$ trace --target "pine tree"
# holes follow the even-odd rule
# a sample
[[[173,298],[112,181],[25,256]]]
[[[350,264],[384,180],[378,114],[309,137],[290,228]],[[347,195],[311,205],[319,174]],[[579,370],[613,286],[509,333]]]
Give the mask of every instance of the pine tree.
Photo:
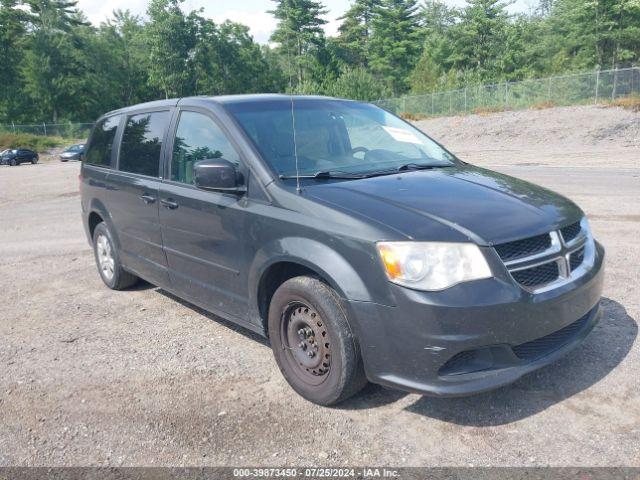
[[[467,0],[467,5],[462,12],[461,20],[452,30],[454,37],[454,49],[451,60],[454,67],[460,70],[475,70],[482,80],[489,80],[501,78],[503,71],[502,57],[505,51],[505,42],[510,18],[506,8],[506,4],[498,0]]]
[[[24,60],[22,72],[26,92],[37,106],[38,113],[57,123],[62,111],[75,103],[74,95],[75,87],[80,80],[77,76],[77,66],[74,60],[75,40],[74,29],[88,24],[76,9],[77,1],[63,0],[30,0],[27,4],[30,10],[29,24],[32,30]]]
[[[339,34],[338,41],[345,53],[345,62],[352,68],[357,66],[368,67],[368,58],[369,44],[372,32],[372,24],[376,9],[380,7],[381,0],[355,0],[351,7],[347,10],[343,16],[339,18],[342,22],[339,28]]]
[[[23,44],[25,40],[27,16],[23,10],[16,8],[17,0],[0,0],[0,64],[2,68],[0,72],[0,118],[13,118],[20,110],[20,67],[24,53]]]
[[[327,13],[322,3],[312,0],[273,0],[277,5],[275,9],[269,12],[278,20],[278,24],[270,39],[279,44],[279,51],[286,59],[288,73],[290,77],[295,77],[297,86],[306,80],[306,74],[314,69],[315,65],[318,61],[319,50],[324,46],[324,32],[321,26],[327,23],[321,16]]]
[[[372,33],[370,43],[369,60],[372,70],[380,75],[395,95],[402,93],[407,90],[408,77],[420,54],[422,41],[420,29],[420,18],[417,12],[418,8],[415,0],[382,0],[381,5],[376,9],[372,24]]]
[[[613,68],[630,65],[640,60],[640,3],[636,0],[596,0],[587,2],[580,0],[555,0],[550,20],[553,43],[561,48],[557,55],[575,68]]]

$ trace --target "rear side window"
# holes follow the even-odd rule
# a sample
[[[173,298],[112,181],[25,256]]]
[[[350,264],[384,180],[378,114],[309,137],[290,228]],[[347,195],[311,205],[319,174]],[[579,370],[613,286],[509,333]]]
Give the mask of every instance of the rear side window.
[[[171,167],[171,180],[189,184],[193,184],[193,165],[200,160],[209,159],[223,158],[237,165],[241,162],[239,156],[226,136],[211,118],[197,112],[183,111],[180,115],[174,143]]]
[[[170,111],[161,111],[134,115],[130,116],[127,120],[122,139],[119,158],[119,170],[128,172],[157,177],[159,176],[160,154],[166,128],[170,119]]]
[[[86,163],[103,166],[109,166],[111,162],[111,155],[113,146],[113,142],[116,134],[117,128],[120,122],[121,115],[106,118],[102,120],[95,126],[86,156]]]

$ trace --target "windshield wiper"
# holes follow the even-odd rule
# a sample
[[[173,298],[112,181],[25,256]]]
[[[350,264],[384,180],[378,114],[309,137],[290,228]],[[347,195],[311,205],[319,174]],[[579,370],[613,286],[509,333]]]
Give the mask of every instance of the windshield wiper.
[[[438,168],[445,168],[453,166],[453,165],[426,164],[415,163],[408,163],[397,167],[397,171],[420,170]]]
[[[293,179],[297,178],[304,179],[353,179],[366,178],[366,175],[349,173],[348,172],[328,171],[319,171],[314,174],[289,175],[279,175],[279,179]]]
[[[395,173],[408,171],[432,169],[437,168],[444,168],[453,167],[454,165],[425,164],[415,163],[407,163],[409,164],[404,164],[398,167],[376,171],[368,172],[362,176],[368,177],[381,176],[386,175],[390,175]]]
[[[291,174],[283,174],[279,175],[279,179],[293,179],[297,178],[304,179],[360,179],[391,174],[405,171],[452,167],[452,165],[422,164],[418,163],[408,163],[395,168],[362,173],[354,173],[338,171],[319,171],[313,174],[302,174],[298,176]]]

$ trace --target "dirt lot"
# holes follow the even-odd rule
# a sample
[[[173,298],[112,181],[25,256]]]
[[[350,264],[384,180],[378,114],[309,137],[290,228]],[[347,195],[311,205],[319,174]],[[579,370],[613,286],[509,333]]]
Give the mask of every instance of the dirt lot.
[[[0,287],[4,298],[0,311],[0,465],[383,465],[573,465],[584,466],[619,465],[640,466],[640,353],[637,338],[640,313],[640,147],[638,115],[620,110],[590,107],[431,120],[420,125],[469,161],[542,184],[575,199],[589,215],[594,232],[608,250],[603,320],[582,346],[557,363],[495,392],[462,399],[433,399],[369,386],[363,393],[336,409],[314,406],[295,395],[279,374],[267,344],[257,337],[197,309],[148,284],[127,292],[112,292],[101,284],[80,224],[77,188],[78,163],[44,162],[34,166],[0,167]]]

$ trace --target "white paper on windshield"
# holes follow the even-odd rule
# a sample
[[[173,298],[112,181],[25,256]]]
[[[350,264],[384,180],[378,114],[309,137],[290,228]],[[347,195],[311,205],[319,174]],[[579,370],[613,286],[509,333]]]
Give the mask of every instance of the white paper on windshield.
[[[387,126],[382,126],[383,129],[388,133],[397,141],[422,145],[424,143],[410,131],[399,128]]]

